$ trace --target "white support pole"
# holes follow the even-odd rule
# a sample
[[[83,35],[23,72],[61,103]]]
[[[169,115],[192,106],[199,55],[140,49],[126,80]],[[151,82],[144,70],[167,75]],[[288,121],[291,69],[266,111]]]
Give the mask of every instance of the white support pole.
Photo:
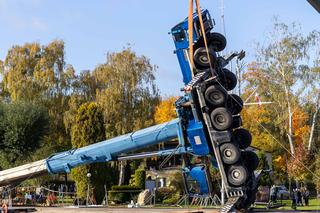
[[[221,179],[221,205],[224,205],[225,195],[225,187],[223,179]]]

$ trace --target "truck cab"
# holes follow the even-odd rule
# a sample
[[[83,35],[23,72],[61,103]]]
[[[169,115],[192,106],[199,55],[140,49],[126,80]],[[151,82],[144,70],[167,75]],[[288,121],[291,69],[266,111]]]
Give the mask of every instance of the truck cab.
[[[188,22],[188,18],[187,18],[172,28],[171,31],[172,36],[175,46],[175,53],[177,56],[181,69],[183,76],[183,80],[184,84],[188,84],[191,80],[193,76],[192,75],[189,57],[189,49]],[[198,15],[199,14],[195,13],[193,15],[194,24],[193,29],[193,41],[194,45],[201,43],[203,38]],[[202,10],[201,12],[205,30],[206,34],[210,32],[214,28],[214,23],[210,15],[208,10]]]

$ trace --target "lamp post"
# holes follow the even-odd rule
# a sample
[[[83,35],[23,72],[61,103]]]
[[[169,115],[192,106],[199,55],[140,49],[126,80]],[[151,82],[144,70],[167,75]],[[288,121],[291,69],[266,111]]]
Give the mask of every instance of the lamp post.
[[[158,183],[158,177],[159,177],[157,173],[155,176],[155,187],[153,191],[154,195],[154,208],[156,205],[156,194]]]
[[[87,173],[88,182],[87,191],[87,195],[86,204],[88,207],[89,203],[90,189],[90,181],[91,173]]]

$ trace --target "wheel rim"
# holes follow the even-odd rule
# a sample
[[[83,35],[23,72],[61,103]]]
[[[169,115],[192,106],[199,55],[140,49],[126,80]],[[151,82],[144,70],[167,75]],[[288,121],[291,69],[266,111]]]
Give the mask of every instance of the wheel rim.
[[[222,159],[225,164],[227,164],[231,165],[237,162],[239,159],[241,155],[240,150],[234,144],[230,143],[225,143],[220,146],[220,151],[222,155]]]
[[[228,179],[230,183],[231,184],[235,186],[239,186],[245,183],[248,177],[247,171],[245,167],[241,165],[233,165],[235,166],[231,166],[228,171]]]
[[[204,64],[207,64],[208,62],[208,57],[206,55],[202,55],[199,57],[199,61]]]
[[[227,157],[231,157],[233,154],[232,150],[228,149],[226,149],[224,153],[225,156]]]
[[[218,130],[222,131],[227,129],[231,127],[232,123],[232,117],[230,113],[228,112],[226,108],[222,107],[218,108],[217,108],[211,112],[211,115],[210,115],[213,126]]]
[[[222,89],[219,85],[215,85],[208,87],[205,92],[205,98],[211,105],[216,106],[222,106],[226,103],[227,99],[227,95]]]
[[[217,101],[222,98],[221,95],[217,92],[212,92],[211,96],[210,94],[210,99],[214,101]]]
[[[222,114],[218,114],[218,116],[217,114],[215,120],[217,124],[221,126],[224,125],[225,119],[225,118]]]
[[[241,176],[241,171],[238,169],[234,169],[231,174],[233,179],[240,181],[239,180]]]

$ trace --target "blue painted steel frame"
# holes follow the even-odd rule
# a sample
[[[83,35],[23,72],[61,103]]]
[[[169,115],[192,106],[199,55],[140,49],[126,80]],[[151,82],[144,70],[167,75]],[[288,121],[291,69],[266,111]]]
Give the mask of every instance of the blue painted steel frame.
[[[186,18],[186,19],[171,29],[171,34],[172,34],[176,49],[175,52],[177,56],[182,73],[183,77],[183,81],[185,85],[189,83],[191,81],[192,77],[192,73],[190,68],[189,53],[189,49],[188,28],[188,18]],[[193,43],[197,42],[201,36],[199,33],[199,29],[196,29],[196,23],[193,28]],[[202,10],[202,16],[207,16],[210,20],[211,22],[211,17],[208,10]],[[196,12],[193,15],[193,19],[194,23],[195,23],[200,20]],[[177,36],[178,37],[182,38],[183,35],[183,39],[177,39]]]

